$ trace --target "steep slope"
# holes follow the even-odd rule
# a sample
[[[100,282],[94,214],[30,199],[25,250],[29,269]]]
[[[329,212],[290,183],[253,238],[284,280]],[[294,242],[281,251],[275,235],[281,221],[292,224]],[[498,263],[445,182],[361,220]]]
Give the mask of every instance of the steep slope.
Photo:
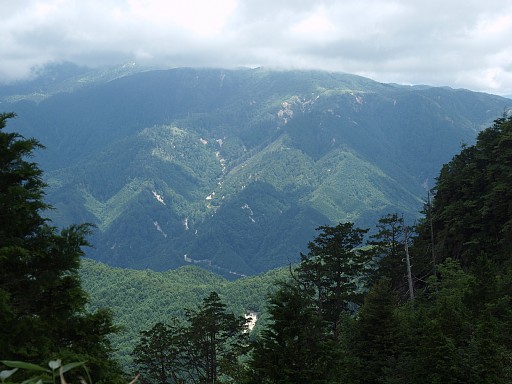
[[[98,226],[89,256],[113,265],[161,270],[188,264],[196,264],[230,277],[253,274],[294,261],[314,234],[314,227],[349,220],[364,226],[372,225],[385,212],[400,211],[412,220],[420,208],[425,192],[423,183],[433,179],[441,165],[457,151],[461,143],[473,143],[476,133],[504,111],[510,101],[496,96],[446,88],[410,87],[383,84],[357,76],[319,72],[277,72],[260,69],[223,70],[182,68],[173,70],[141,72],[76,88],[70,87],[68,79],[60,94],[54,84],[52,94],[37,102],[29,97],[4,98],[3,107],[20,115],[13,127],[28,136],[36,136],[49,148],[37,158],[48,173],[49,199],[58,210],[52,217],[58,225],[88,220]]]

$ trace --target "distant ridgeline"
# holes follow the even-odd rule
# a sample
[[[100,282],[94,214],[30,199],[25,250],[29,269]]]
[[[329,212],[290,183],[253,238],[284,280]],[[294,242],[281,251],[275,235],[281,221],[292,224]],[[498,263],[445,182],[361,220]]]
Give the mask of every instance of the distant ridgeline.
[[[8,127],[28,137],[34,136],[48,148],[36,156],[49,184],[47,199],[57,210],[49,214],[57,226],[90,221],[98,227],[89,241],[95,246],[87,251],[88,256],[114,266],[161,270],[187,265],[197,265],[231,278],[255,274],[296,261],[318,226],[353,220],[361,227],[370,227],[382,216],[391,212],[403,212],[410,222],[416,217],[426,196],[425,184],[431,186],[442,165],[460,150],[461,144],[473,144],[477,133],[510,107],[512,101],[497,96],[447,88],[413,87],[384,84],[353,75],[322,72],[205,69],[144,70],[133,66],[96,71],[66,65],[52,67],[34,81],[0,88],[2,110],[16,112],[19,117]]]

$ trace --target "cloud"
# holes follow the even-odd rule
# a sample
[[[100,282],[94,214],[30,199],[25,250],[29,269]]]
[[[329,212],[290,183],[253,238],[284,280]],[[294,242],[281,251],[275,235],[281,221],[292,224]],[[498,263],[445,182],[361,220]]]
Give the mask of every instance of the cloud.
[[[291,68],[312,68],[353,73],[371,77],[378,81],[417,84],[446,85],[503,94],[512,94],[512,5],[499,0],[432,0],[427,2],[408,0],[316,0],[257,0],[87,0],[20,0],[1,2],[0,11],[3,16],[0,33],[3,37],[2,59],[0,63],[0,81],[8,81],[30,75],[32,67],[54,61],[70,61],[89,66],[114,65],[130,61],[161,66],[265,66]]]

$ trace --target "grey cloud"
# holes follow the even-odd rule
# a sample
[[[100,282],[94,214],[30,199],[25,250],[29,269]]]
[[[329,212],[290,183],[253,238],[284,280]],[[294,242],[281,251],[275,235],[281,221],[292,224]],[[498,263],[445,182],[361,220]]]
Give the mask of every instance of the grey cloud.
[[[58,5],[60,0],[1,2],[0,11],[5,16],[0,31],[4,38],[3,59],[0,63],[0,82],[26,75],[32,66],[51,61],[66,60],[88,65],[118,64],[133,60],[154,65],[173,66],[226,66],[259,65],[333,70],[373,76],[376,80],[406,83],[430,83],[434,85],[447,85],[506,94],[512,94],[512,80],[509,74],[512,61],[512,5],[505,6],[502,0],[433,0],[429,1],[401,0],[320,0],[316,1],[304,0],[239,0],[220,34],[198,35],[185,27],[168,23],[129,17],[128,0],[90,0],[86,2],[62,2],[62,11],[49,12],[47,19],[34,12],[36,5]],[[297,27],[316,14],[329,20],[323,25],[304,31]]]

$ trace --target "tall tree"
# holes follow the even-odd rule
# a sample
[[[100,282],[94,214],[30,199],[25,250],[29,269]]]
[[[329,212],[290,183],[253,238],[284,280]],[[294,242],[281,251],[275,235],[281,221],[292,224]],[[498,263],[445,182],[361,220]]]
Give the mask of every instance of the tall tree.
[[[333,344],[326,337],[325,322],[319,317],[312,290],[306,290],[297,283],[281,283],[279,287],[270,297],[268,307],[270,319],[269,325],[262,333],[257,342],[250,361],[250,383],[326,383],[329,376],[333,373],[329,368],[334,356]]]
[[[83,246],[87,245],[86,236],[90,231],[89,225],[73,225],[59,232],[42,216],[43,210],[50,208],[43,200],[45,184],[42,179],[42,172],[34,162],[27,161],[35,149],[43,147],[36,139],[26,139],[16,133],[4,132],[7,120],[16,116],[12,113],[1,113],[0,118],[0,305],[4,311],[0,319],[0,355],[6,358],[37,362],[47,361],[53,355],[87,357],[95,378],[102,376],[115,381],[119,372],[115,363],[109,359],[110,346],[107,336],[115,330],[110,314],[104,311],[89,313],[84,309],[88,299],[81,287],[78,271]]]
[[[223,382],[222,379],[235,378],[241,374],[239,357],[246,353],[248,346],[247,320],[243,316],[238,317],[226,312],[226,306],[216,292],[212,292],[203,301],[201,307],[197,310],[188,310],[186,315],[189,325],[186,330],[185,335],[186,342],[184,347],[186,362],[191,378],[201,383],[213,384]]]
[[[378,267],[373,276],[373,280],[377,281],[383,278],[389,280],[392,287],[397,293],[400,299],[404,301],[407,296],[411,302],[414,298],[414,288],[412,270],[412,265],[409,252],[410,234],[410,228],[405,226],[403,216],[393,213],[384,216],[379,219],[377,226],[377,232],[369,237],[372,239],[369,243],[374,247]]]
[[[400,352],[400,325],[395,312],[397,301],[396,295],[388,279],[382,279],[375,284],[365,298],[365,302],[358,314],[358,318],[351,335],[349,351],[355,355],[357,363],[352,368],[352,378],[356,378],[358,382],[370,384],[375,383],[386,383],[388,379],[394,376],[393,371],[397,363]]]
[[[353,223],[348,223],[341,223],[334,227],[324,226],[318,228],[321,232],[308,246],[309,253],[301,255],[301,260],[298,270],[298,277],[305,285],[315,289],[318,309],[323,319],[330,324],[332,335],[335,340],[339,339],[342,314],[350,309],[351,304],[362,305],[362,299],[368,276],[372,268],[373,251],[362,247],[364,236],[368,230],[354,227]]]
[[[183,328],[176,321],[169,325],[159,322],[149,330],[141,332],[140,339],[132,353],[134,364],[137,372],[141,374],[139,381],[144,384],[151,383],[157,384],[180,383],[184,381],[185,374],[181,362],[182,357],[180,347]]]
[[[377,226],[377,232],[371,236],[370,244],[375,247],[378,264],[378,270],[376,274],[376,280],[383,278],[389,279],[393,288],[399,292],[407,291],[406,270],[404,261],[405,257],[404,240],[404,219],[396,213],[383,216],[379,220]]]

